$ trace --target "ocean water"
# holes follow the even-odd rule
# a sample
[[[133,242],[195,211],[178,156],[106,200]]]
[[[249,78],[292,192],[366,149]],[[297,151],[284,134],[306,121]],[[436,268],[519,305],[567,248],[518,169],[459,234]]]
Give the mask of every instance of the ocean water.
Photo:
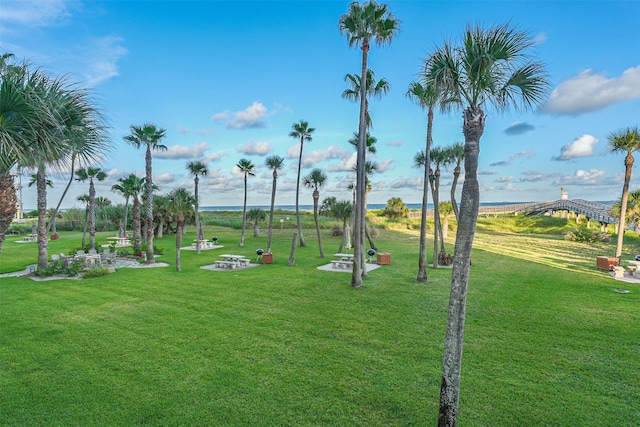
[[[243,207],[241,206],[232,206],[201,206],[199,207],[201,211],[242,211]],[[481,201],[480,206],[500,206],[514,204],[530,203],[528,202],[488,202],[482,203]],[[369,203],[366,208],[369,210],[374,210],[383,209],[386,207],[386,203],[380,204]],[[295,205],[275,205],[275,210],[295,211]],[[248,205],[247,210],[258,208],[268,211],[270,210],[270,205]],[[411,210],[420,210],[422,205],[421,203],[406,203],[406,206]],[[313,211],[313,205],[305,204],[300,206],[300,211]],[[428,203],[428,209],[433,209],[433,203]]]

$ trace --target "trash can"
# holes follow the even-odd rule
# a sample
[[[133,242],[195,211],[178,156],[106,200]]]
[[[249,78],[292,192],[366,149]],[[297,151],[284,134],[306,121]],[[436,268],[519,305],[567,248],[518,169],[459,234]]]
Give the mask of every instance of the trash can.
[[[386,265],[390,264],[391,260],[391,254],[389,253],[383,252],[379,252],[377,255],[377,264],[382,265]]]

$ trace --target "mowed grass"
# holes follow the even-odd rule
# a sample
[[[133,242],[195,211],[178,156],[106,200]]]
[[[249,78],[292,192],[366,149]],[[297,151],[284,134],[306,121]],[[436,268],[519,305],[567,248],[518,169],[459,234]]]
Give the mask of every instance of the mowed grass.
[[[328,263],[340,242],[324,232],[326,259],[319,258],[314,230],[305,230],[307,247],[297,249],[296,266],[287,266],[293,229],[275,230],[275,263],[245,270],[216,272],[198,268],[212,263],[219,253],[238,253],[255,259],[255,248],[266,247],[266,237],[254,238],[248,229],[245,248],[238,247],[240,231],[208,226],[206,236],[217,235],[226,248],[204,252],[182,251],[182,272],[175,272],[175,235],[156,240],[171,267],[143,269],[122,269],[104,277],[80,280],[33,281],[27,278],[0,278],[0,425],[59,425],[374,426],[436,425],[440,380],[451,273],[447,268],[428,269],[429,283],[416,284],[418,242],[417,231],[379,231],[378,250],[392,252],[392,263],[371,272],[362,289],[351,289],[349,273],[319,271],[315,267]],[[595,268],[595,255],[613,253],[612,244],[597,246],[567,242],[558,237],[478,230],[469,286],[459,423],[465,426],[551,425],[556,426],[637,426],[640,422],[640,285],[617,282]],[[17,244],[8,239],[0,256],[0,273],[35,262],[36,244]],[[62,233],[61,240],[49,243],[50,252],[61,252],[80,245],[80,233]],[[183,242],[190,243],[194,236],[192,229]],[[99,243],[103,243],[111,233],[101,233]],[[632,291],[627,294],[613,292],[620,287]]]

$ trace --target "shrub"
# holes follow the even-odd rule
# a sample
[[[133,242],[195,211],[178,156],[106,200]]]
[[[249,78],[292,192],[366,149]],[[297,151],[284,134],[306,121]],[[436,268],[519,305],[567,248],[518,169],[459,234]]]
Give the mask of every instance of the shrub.
[[[387,201],[387,205],[383,211],[385,216],[392,218],[404,218],[408,217],[409,210],[406,205],[401,198],[397,197],[393,197]]]
[[[58,275],[77,276],[80,268],[79,264],[73,263],[65,267],[62,261],[58,260],[60,261],[52,262],[46,269],[39,269],[34,272],[35,275],[42,277],[48,277]]]
[[[103,276],[112,273],[114,270],[107,269],[99,267],[100,268],[93,268],[86,271],[83,275],[83,279],[89,278],[93,278]]]
[[[585,229],[574,229],[567,232],[564,236],[565,240],[586,243],[594,243],[598,242],[602,243],[606,243],[610,242],[610,237],[607,233],[596,232],[594,233],[589,230]]]

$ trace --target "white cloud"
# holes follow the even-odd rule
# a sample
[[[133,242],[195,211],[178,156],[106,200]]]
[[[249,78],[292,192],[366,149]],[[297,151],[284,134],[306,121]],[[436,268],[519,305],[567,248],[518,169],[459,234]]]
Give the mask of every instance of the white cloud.
[[[258,128],[264,128],[266,126],[262,119],[268,116],[268,110],[263,104],[255,100],[252,105],[243,110],[235,112],[226,111],[214,114],[211,120],[218,121],[226,120],[230,117],[233,118],[225,123],[225,128],[235,129]]]
[[[422,179],[418,177],[414,177],[416,178],[412,178],[406,179],[402,178],[394,180],[389,184],[389,188],[394,189],[409,189],[422,190]]]
[[[574,175],[569,175],[563,176],[557,179],[554,183],[556,185],[601,185],[606,183],[604,179],[606,174],[605,171],[596,169],[592,169],[588,170],[577,170]]]
[[[392,141],[388,142],[384,145],[395,147],[402,146],[403,144],[403,142],[401,141]]]
[[[302,162],[302,167],[313,167],[318,163],[323,161],[339,159],[342,163],[353,155],[351,152],[332,144],[328,147],[320,150],[303,151]],[[300,154],[300,143],[297,143],[287,149],[286,156],[287,159],[298,159]],[[333,169],[332,171],[337,171],[341,169]]]
[[[621,76],[608,79],[602,74],[597,74],[593,69],[587,69],[574,78],[565,81],[553,90],[543,111],[550,113],[577,115],[588,112],[600,110],[616,103],[640,98],[640,65],[625,70]]]
[[[379,173],[383,173],[389,170],[391,166],[394,162],[396,160],[390,159],[389,159],[382,162],[378,162],[377,165],[377,170],[375,170]]]
[[[156,151],[153,155],[154,158],[172,159],[194,159],[201,158],[207,150],[208,150],[209,146],[207,141],[203,141],[202,143],[191,146],[187,146],[177,145],[171,146],[165,151]]]
[[[513,181],[513,177],[511,176],[503,176],[505,177],[500,177],[495,180],[495,182],[499,182],[503,183],[507,182],[511,182]]]
[[[263,156],[267,154],[271,151],[271,144],[267,142],[248,142],[243,145],[236,148],[236,151],[244,154],[251,155],[256,155]]]
[[[40,27],[47,26],[68,18],[71,14],[69,10],[70,1],[64,0],[19,0],[15,1],[7,0],[3,0],[2,5],[2,12],[0,15],[0,21],[34,27]]]
[[[217,162],[221,160],[224,156],[224,154],[219,153],[215,152],[217,153],[213,153],[205,157],[202,161],[205,165],[212,162]]]
[[[356,166],[357,162],[357,153],[353,152],[349,157],[343,159],[337,164],[328,165],[327,170],[329,172],[352,172]]]
[[[166,173],[161,173],[163,174],[155,175],[153,177],[153,183],[156,184],[167,184],[172,182],[176,179],[174,174]]]
[[[583,157],[590,157],[594,155],[595,146],[599,141],[599,139],[591,135],[585,134],[573,140],[573,142],[562,147],[560,156],[556,157],[552,157],[552,160],[570,160]]]
[[[88,48],[88,52],[85,58],[89,61],[88,70],[85,76],[89,87],[95,86],[111,78],[120,75],[117,64],[119,60],[127,54],[127,49],[122,46],[122,38],[114,36],[108,36],[97,40],[93,40]]]

